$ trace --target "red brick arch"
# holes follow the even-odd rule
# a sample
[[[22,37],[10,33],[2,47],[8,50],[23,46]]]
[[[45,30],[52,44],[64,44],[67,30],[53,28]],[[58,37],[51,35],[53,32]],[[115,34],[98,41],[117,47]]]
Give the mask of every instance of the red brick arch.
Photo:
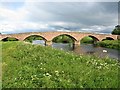
[[[45,38],[46,37],[38,34],[32,34],[25,36],[23,39],[23,41],[27,38],[31,36],[38,36],[42,38],[43,38],[43,40],[47,41],[47,39]]]
[[[101,40],[103,41],[105,39],[109,38],[111,40],[116,40],[112,37],[107,37]]]
[[[18,40],[19,40],[19,38],[14,36],[5,36],[0,39],[1,40],[2,40],[6,38],[14,38]]]
[[[69,34],[61,34],[57,35],[53,37],[52,36],[52,40],[57,37],[60,36],[65,35],[71,38],[72,40],[77,41],[77,39],[73,36]]]
[[[100,38],[94,35],[86,35],[82,37],[81,38],[80,40],[84,38],[84,37],[88,37],[87,36],[92,38],[93,40],[100,41],[99,39]]]

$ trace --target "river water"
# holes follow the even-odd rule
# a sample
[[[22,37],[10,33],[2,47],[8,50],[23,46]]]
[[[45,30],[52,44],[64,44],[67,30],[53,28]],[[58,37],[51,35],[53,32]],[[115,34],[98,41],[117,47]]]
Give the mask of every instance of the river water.
[[[98,57],[102,58],[106,57],[113,58],[120,60],[119,55],[120,57],[120,52],[118,50],[112,49],[101,47],[96,47],[91,44],[81,44],[80,46],[73,48],[73,44],[71,43],[72,44],[68,43],[54,43],[53,42],[52,47],[55,48],[62,50],[69,51],[73,52],[77,54],[92,55],[96,55]],[[35,40],[31,43],[34,44],[39,44],[45,46],[45,41],[43,40]]]

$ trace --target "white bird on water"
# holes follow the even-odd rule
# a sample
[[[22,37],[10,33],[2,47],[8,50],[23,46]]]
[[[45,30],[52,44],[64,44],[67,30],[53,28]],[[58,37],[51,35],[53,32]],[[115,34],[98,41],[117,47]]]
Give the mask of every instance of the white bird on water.
[[[103,52],[107,52],[107,50],[103,50]]]

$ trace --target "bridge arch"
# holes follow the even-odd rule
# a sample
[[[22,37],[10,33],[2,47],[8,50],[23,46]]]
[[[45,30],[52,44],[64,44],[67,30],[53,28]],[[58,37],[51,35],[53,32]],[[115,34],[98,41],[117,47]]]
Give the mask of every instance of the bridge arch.
[[[77,43],[78,44],[80,45],[80,42],[77,42],[77,39],[71,35],[67,34],[61,34],[59,35],[58,35],[53,38],[52,39],[52,44],[53,42],[58,43],[69,43],[70,44],[73,49]]]
[[[23,38],[23,41],[28,38],[33,36],[34,38],[34,36],[39,37],[40,37],[46,41],[48,40],[43,36],[41,35],[31,34],[33,35],[28,35]]]
[[[102,41],[107,40],[114,40],[114,38],[112,37],[104,37],[106,38],[102,39]]]
[[[45,42],[42,42],[45,46],[46,44],[47,39],[40,35],[37,35],[33,34],[31,35],[27,35],[23,40],[23,41],[27,41],[32,43],[34,40],[43,40]]]
[[[93,44],[91,43],[96,44],[99,40],[100,42],[99,37],[92,35],[87,35],[83,36],[80,40],[80,43],[88,43]],[[89,37],[90,37],[90,38],[89,39]]]
[[[60,36],[65,36],[63,35],[70,37],[73,41],[77,41],[77,40],[74,36],[67,34],[62,34],[58,35],[52,38],[52,41],[56,38]]]
[[[7,36],[5,37],[4,37],[0,40],[3,41],[19,41],[19,39],[15,37]]]
[[[100,41],[98,37],[91,35],[87,35],[90,37],[94,40],[96,41]]]

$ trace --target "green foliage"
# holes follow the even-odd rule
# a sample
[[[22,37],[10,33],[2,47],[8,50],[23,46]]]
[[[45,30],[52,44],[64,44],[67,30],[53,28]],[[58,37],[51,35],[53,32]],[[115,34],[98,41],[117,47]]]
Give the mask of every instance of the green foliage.
[[[120,50],[120,40],[103,40],[105,41],[101,41],[96,44],[99,46],[109,48]]]
[[[23,41],[32,42],[34,40],[43,40],[45,39],[40,36],[34,35],[28,37]]]
[[[80,41],[82,43],[91,44],[95,41],[90,37],[87,36],[85,37]]]
[[[118,60],[106,58],[102,59],[94,56],[74,55],[76,54],[66,52],[61,50],[54,49],[50,47],[45,47],[37,45],[31,45],[30,43],[16,42],[2,42],[2,48],[3,54],[2,59],[3,57],[2,66],[2,83],[3,88],[117,88],[119,79],[118,78],[118,69],[120,68],[117,61]]]
[[[114,29],[112,32],[112,34],[119,35],[120,35],[120,29]]]
[[[12,37],[9,37],[2,39],[2,41],[18,41],[18,39]]]
[[[69,36],[65,35],[61,35],[59,36],[54,38],[53,41],[53,42],[60,43],[73,43],[75,41]]]
[[[116,35],[120,35],[120,25],[117,25],[113,31],[111,33]]]

